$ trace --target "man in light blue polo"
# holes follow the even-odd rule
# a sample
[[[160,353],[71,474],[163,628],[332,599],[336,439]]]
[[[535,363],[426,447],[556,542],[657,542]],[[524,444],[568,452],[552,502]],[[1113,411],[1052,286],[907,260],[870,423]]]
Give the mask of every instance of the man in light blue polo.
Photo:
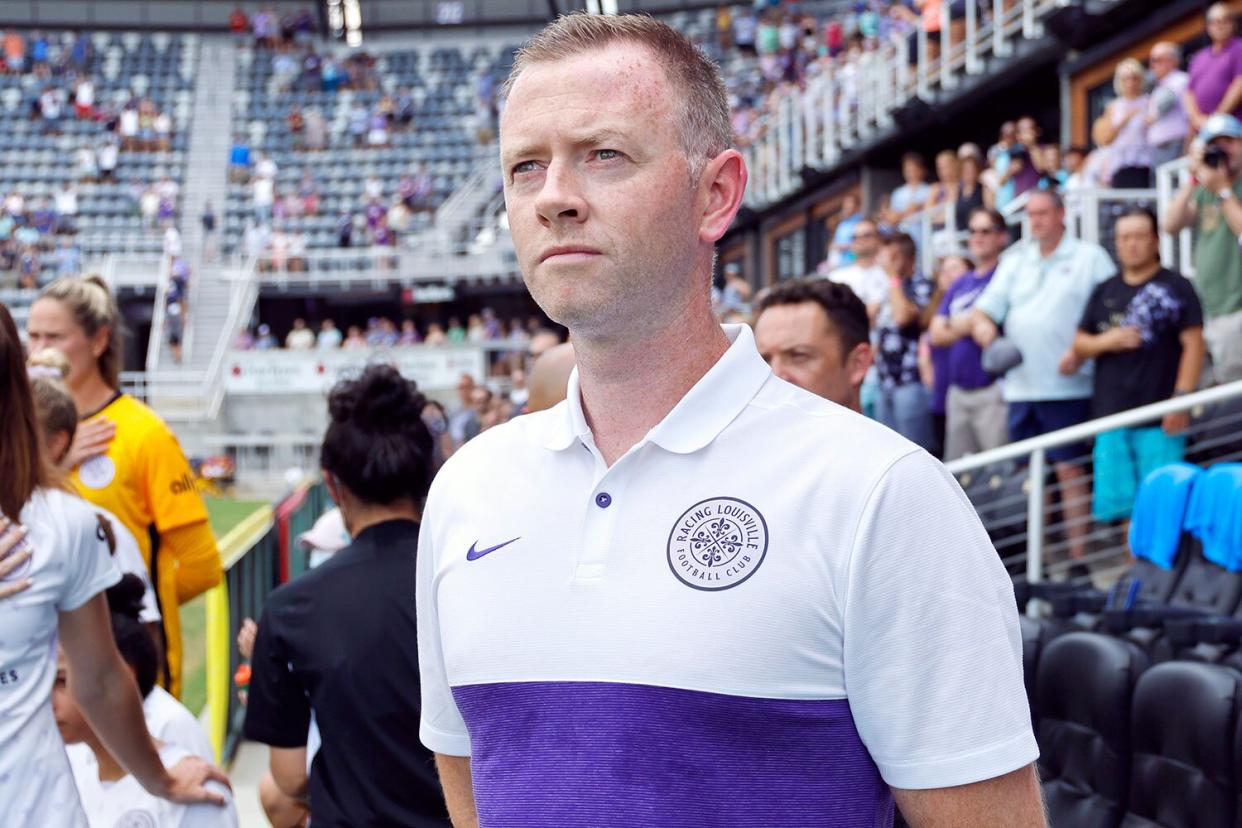
[[[1098,245],[1070,237],[1064,226],[1065,208],[1055,191],[1034,191],[1027,205],[1031,239],[1013,246],[1002,259],[989,285],[976,302],[974,338],[986,349],[999,335],[999,325],[1022,354],[1022,363],[1005,375],[1003,393],[1009,408],[1010,439],[1018,441],[1072,426],[1088,420],[1092,385],[1092,364],[1077,358],[1072,348],[1078,321],[1095,286],[1116,274],[1116,267],[1106,252]],[[1085,556],[1089,522],[1090,489],[1082,465],[1072,461],[1090,454],[1086,445],[1075,443],[1048,450],[1061,488],[1062,507],[1067,521],[1071,559],[1080,560]]]

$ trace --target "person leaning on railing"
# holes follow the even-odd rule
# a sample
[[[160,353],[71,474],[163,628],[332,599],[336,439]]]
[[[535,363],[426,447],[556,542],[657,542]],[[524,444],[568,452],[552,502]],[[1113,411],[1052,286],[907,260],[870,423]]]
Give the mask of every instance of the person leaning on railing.
[[[1198,136],[1203,145],[1192,152],[1191,175],[1175,197],[1164,217],[1164,231],[1175,234],[1191,226],[1195,228],[1194,262],[1195,266],[1195,284],[1202,302],[1205,319],[1204,334],[1212,360],[1213,378],[1218,383],[1242,377],[1242,219],[1242,124],[1233,115],[1217,114],[1206,121]]]
[[[61,278],[49,285],[31,305],[27,323],[28,342],[32,352],[51,347],[65,355],[70,367],[66,382],[82,419],[62,466],[73,488],[84,498],[116,515],[137,540],[155,586],[162,614],[166,662],[160,681],[173,695],[180,695],[182,645],[178,607],[219,583],[223,575],[220,556],[192,470],[173,432],[149,407],[120,390],[121,321],[116,302],[100,276],[82,278]]]

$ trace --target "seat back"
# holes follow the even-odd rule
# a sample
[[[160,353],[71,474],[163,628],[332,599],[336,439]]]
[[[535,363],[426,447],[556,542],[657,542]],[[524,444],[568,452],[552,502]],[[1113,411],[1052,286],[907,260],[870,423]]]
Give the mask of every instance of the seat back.
[[[1170,464],[1154,470],[1146,476],[1138,492],[1129,531],[1129,543],[1132,552],[1137,559],[1148,561],[1167,571],[1172,568],[1181,544],[1183,526],[1192,491],[1196,481],[1204,472],[1197,466],[1183,462]]]
[[[1154,666],[1140,677],[1135,689],[1131,715],[1131,782],[1126,817],[1122,824],[1128,828],[1152,824],[1193,828],[1231,828],[1237,815],[1238,775],[1235,759],[1239,709],[1242,704],[1242,676],[1231,669],[1215,665],[1176,661]]]
[[[1232,615],[1242,602],[1242,572],[1230,571],[1206,558],[1206,550],[1201,550],[1196,546],[1189,550],[1184,572],[1174,588],[1167,603],[1171,606],[1198,610],[1215,615]]]
[[[1130,739],[1130,705],[1134,685],[1147,664],[1147,657],[1135,646],[1120,640],[1090,633],[1069,633],[1048,643],[1039,659],[1036,682],[1037,736],[1041,753],[1039,767],[1051,825],[1109,827],[1118,825],[1124,812],[1128,791]]]

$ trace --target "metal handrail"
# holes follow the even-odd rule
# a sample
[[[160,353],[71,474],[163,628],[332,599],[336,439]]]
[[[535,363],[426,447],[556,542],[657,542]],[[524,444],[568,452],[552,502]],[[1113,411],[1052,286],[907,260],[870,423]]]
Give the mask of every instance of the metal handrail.
[[[157,371],[159,367],[159,358],[163,343],[166,312],[166,301],[171,269],[171,261],[169,256],[163,255],[160,259],[159,273],[156,286],[156,292],[146,358],[146,366],[149,371]]]
[[[1080,442],[1108,431],[1141,425],[1174,413],[1189,412],[1202,406],[1242,397],[1242,379],[1193,393],[1090,421],[949,462],[945,467],[951,474],[958,475],[1008,461],[1029,458],[1029,479],[1031,483],[1027,496],[1027,581],[1034,583],[1043,580],[1043,537],[1047,452],[1051,449]]]
[[[1165,267],[1176,267],[1181,273],[1189,278],[1193,278],[1195,273],[1193,250],[1193,231],[1189,226],[1176,234],[1170,234],[1164,231],[1162,225],[1160,237],[1161,260]],[[1176,193],[1190,174],[1190,158],[1184,156],[1159,166],[1156,171],[1158,214],[1164,216]]]

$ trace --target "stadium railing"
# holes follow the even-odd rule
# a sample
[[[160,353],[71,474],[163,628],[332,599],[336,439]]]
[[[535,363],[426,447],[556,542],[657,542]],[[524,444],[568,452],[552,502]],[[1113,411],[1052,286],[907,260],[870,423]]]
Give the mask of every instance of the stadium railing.
[[[996,476],[995,491],[1009,502],[989,502],[987,513],[975,502],[988,532],[1005,534],[1005,541],[996,545],[1003,561],[1019,580],[1031,582],[1067,577],[1076,561],[1068,558],[1067,521],[1064,516],[1047,521],[1049,497],[1065,495],[1060,483],[1049,483],[1048,452],[1054,448],[1077,444],[1114,429],[1158,426],[1167,414],[1190,412],[1186,460],[1202,464],[1242,459],[1242,379],[1158,403],[1090,421],[1078,425],[949,462],[945,465],[970,494],[974,480]],[[1124,549],[1124,538],[1117,538],[1117,527],[1089,525],[1088,540],[1093,550],[1080,562],[1096,566],[1098,577],[1105,578],[1121,567],[1115,560]],[[1090,454],[1070,461],[1087,472],[1086,483],[1091,486]],[[1025,477],[1020,486],[1005,486],[1001,476],[1018,473]]]
[[[323,480],[311,478],[304,481],[276,505],[259,509],[222,538],[219,543],[225,569],[224,581],[207,593],[206,654],[207,704],[209,712],[209,736],[218,762],[224,766],[231,761],[241,740],[245,711],[233,679],[242,663],[236,645],[237,635],[245,618],[259,619],[267,598],[275,588],[306,570],[306,554],[296,547],[296,536],[309,528],[330,502]]]
[[[895,112],[915,99],[932,104],[937,92],[954,93],[964,78],[985,73],[985,56],[1004,57],[1013,53],[1015,40],[1042,37],[1042,20],[1057,9],[1072,5],[1076,0],[993,0],[991,19],[985,23],[978,18],[974,3],[967,3],[963,42],[953,44],[949,2],[941,5],[940,54],[933,58],[928,33],[919,26],[912,56],[908,38],[884,44],[842,68],[829,65],[808,79],[804,90],[792,95],[787,91],[766,116],[766,129],[759,139],[743,150],[753,183],[748,187],[745,204],[760,209],[792,194],[802,186],[804,172],[828,169],[839,163],[846,154],[895,126]]]
[[[1166,267],[1174,267],[1188,278],[1193,278],[1195,271],[1193,255],[1193,230],[1189,227],[1176,234],[1161,233],[1161,258]],[[1190,159],[1186,156],[1162,165],[1156,170],[1156,184],[1158,215],[1163,218],[1176,193],[1190,176]]]

